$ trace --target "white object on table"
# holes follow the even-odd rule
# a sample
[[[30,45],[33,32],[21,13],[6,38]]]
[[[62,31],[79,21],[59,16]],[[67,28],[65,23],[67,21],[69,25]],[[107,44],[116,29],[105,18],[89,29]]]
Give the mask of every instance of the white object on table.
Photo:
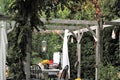
[[[54,52],[53,57],[53,63],[55,63],[59,64],[60,60],[60,52]]]
[[[45,73],[52,72],[59,72],[61,70],[57,69],[42,69],[42,72],[47,72]]]

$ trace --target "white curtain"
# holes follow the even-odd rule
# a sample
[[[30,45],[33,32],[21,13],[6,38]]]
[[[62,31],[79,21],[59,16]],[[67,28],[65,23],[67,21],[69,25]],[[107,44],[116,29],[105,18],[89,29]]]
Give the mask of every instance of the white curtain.
[[[6,74],[5,76],[6,70],[6,61],[7,47],[7,43],[8,45],[7,39],[6,28],[5,23],[6,25],[6,22],[0,21],[0,80],[6,80]]]
[[[70,79],[70,66],[68,52],[68,40],[67,35],[68,37],[68,31],[70,31],[66,29],[64,35],[63,47],[62,56],[62,68],[63,70],[65,66],[68,65],[69,67],[68,72],[68,76]]]

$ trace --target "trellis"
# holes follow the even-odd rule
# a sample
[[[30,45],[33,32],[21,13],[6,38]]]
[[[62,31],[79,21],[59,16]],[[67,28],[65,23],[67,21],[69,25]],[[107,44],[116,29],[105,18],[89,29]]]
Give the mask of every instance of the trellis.
[[[81,40],[84,32],[90,31],[92,34],[96,42],[96,59],[95,74],[95,80],[98,80],[99,78],[98,73],[98,69],[100,62],[100,55],[102,52],[102,40],[100,35],[102,30],[103,30],[103,28],[112,26],[113,25],[118,26],[116,25],[120,25],[120,19],[109,22],[106,22],[106,20],[103,24],[103,19],[101,18],[99,23],[96,21],[81,20],[77,20],[63,19],[54,19],[47,21],[46,20],[42,18],[41,20],[43,21],[45,25],[44,26],[49,30],[58,30],[56,29],[62,30],[62,33],[64,29],[68,29],[72,31],[70,31],[68,36],[73,35],[73,38],[74,36],[77,40],[77,48],[78,62],[79,62],[78,64],[77,77],[81,77],[81,64],[80,66],[81,62]],[[0,15],[0,20],[6,20],[10,18],[6,16],[3,17],[3,15]],[[120,31],[119,33],[119,42],[120,40]],[[94,29],[96,32],[96,33],[93,31]],[[30,57],[29,54],[28,57]],[[10,30],[11,31],[13,28]],[[119,48],[120,50],[120,45]],[[29,63],[29,58],[28,61]],[[28,74],[30,74],[29,72]],[[76,31],[73,31],[74,30]]]

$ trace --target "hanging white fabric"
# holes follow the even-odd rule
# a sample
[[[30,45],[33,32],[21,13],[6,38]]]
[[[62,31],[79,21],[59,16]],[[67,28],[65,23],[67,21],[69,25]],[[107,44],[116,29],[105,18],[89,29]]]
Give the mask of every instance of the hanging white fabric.
[[[7,47],[7,43],[8,45],[7,39],[6,28],[5,23],[6,25],[6,22],[0,21],[0,80],[6,80],[6,61]]]
[[[68,37],[67,39],[68,34],[68,30],[66,28],[64,36],[63,46],[62,57],[62,68],[63,70],[65,66],[68,65],[69,67],[68,72],[68,76],[70,79],[70,66],[68,52]]]
[[[116,35],[114,29],[112,32],[112,37],[111,35],[112,39],[116,39]]]

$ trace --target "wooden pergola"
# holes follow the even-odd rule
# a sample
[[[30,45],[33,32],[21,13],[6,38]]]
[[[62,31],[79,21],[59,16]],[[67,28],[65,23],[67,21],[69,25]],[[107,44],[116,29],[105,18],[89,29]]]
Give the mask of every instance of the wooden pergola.
[[[78,60],[79,64],[78,62],[77,77],[80,78],[81,76],[81,40],[84,32],[86,32],[90,31],[94,38],[96,42],[96,54],[95,59],[96,63],[95,72],[95,80],[98,80],[99,78],[98,72],[99,72],[98,68],[100,63],[100,56],[103,52],[102,51],[102,37],[100,36],[101,32],[104,28],[114,26],[112,25],[116,26],[120,25],[120,19],[111,21],[109,22],[110,21],[106,22],[108,21],[103,21],[103,19],[101,18],[99,23],[96,21],[82,20],[78,20],[62,19],[52,19],[48,21],[46,19],[42,18],[41,19],[44,23],[47,30],[51,31],[52,30],[60,30],[63,34],[65,29],[71,30],[70,31],[68,35],[69,36],[71,35],[76,38],[77,42],[77,52]],[[10,18],[6,16],[4,16],[4,17],[0,15],[0,20],[6,20]],[[30,59],[30,55],[27,55],[27,61],[28,65],[27,65],[29,68],[30,64],[29,66]],[[12,26],[10,30],[9,28],[9,31],[12,31],[14,27],[15,22],[13,22],[15,21],[11,22]],[[120,49],[120,31],[119,33],[119,51]],[[30,74],[30,70],[26,70],[28,71],[28,75],[25,75],[29,77],[30,77],[29,74]],[[94,29],[95,31],[95,32],[93,31]]]
[[[47,21],[46,20],[42,18],[41,20],[45,23],[45,26],[49,32],[52,30],[61,30],[61,32],[64,32],[65,29],[71,30],[70,31],[68,35],[68,36],[72,35],[75,39],[76,37],[77,43],[77,50],[78,62],[77,77],[80,78],[81,76],[81,40],[84,32],[86,32],[90,31],[94,38],[96,42],[96,47],[95,62],[96,60],[95,69],[95,80],[98,80],[99,78],[99,73],[98,75],[99,69],[99,65],[101,61],[100,58],[101,54],[103,54],[103,51],[102,46],[103,48],[102,41],[103,41],[102,38],[102,30],[107,27],[111,27],[112,25],[112,27],[116,26],[120,26],[120,19],[115,20],[108,22],[110,21],[103,21],[103,18],[100,18],[100,22],[96,21],[81,20],[77,20],[63,19],[54,19]],[[119,33],[119,51],[120,49],[120,31]],[[95,32],[93,31],[94,29],[95,31]]]

